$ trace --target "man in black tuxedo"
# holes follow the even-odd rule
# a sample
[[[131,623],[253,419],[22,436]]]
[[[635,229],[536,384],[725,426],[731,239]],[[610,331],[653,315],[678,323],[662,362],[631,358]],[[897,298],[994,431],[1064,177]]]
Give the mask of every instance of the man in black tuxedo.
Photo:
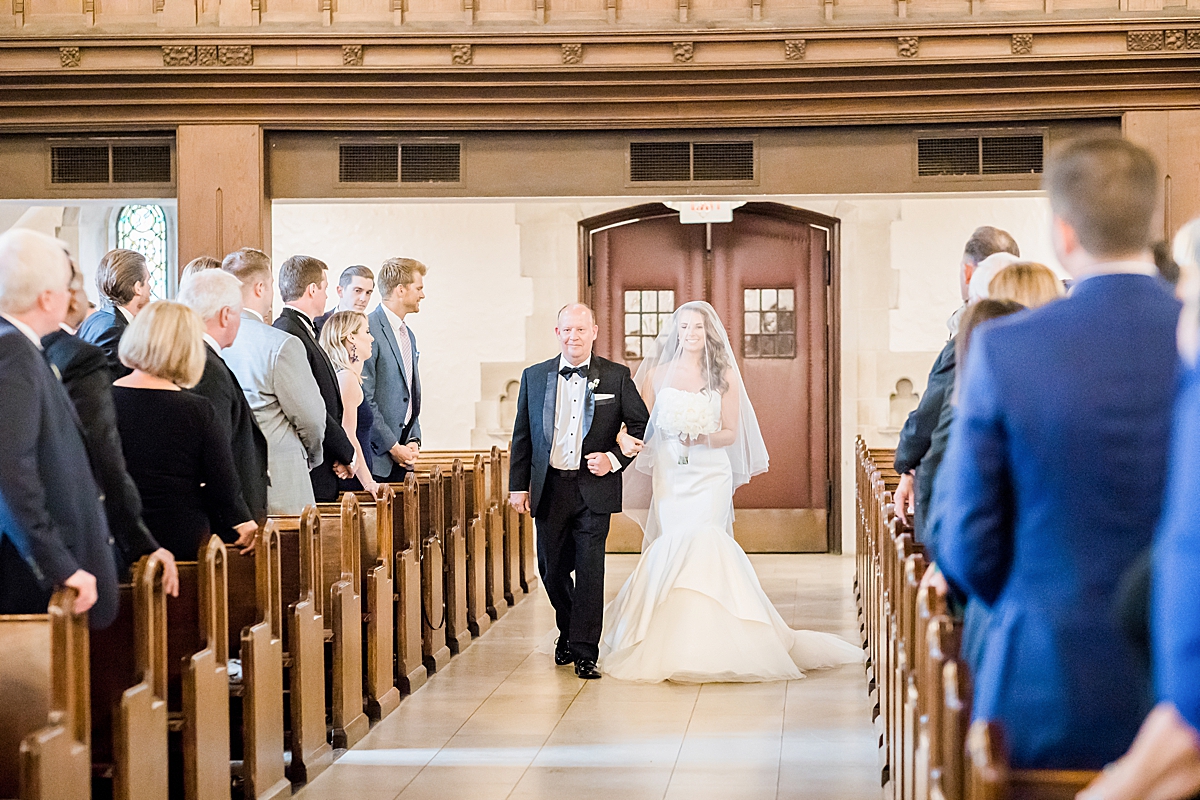
[[[16,229],[0,235],[0,440],[5,444],[0,450],[0,614],[45,613],[54,587],[64,586],[77,589],[76,612],[89,611],[92,628],[108,627],[118,613],[118,582],[111,540],[98,488],[89,467],[87,451],[70,400],[41,349],[41,337],[55,331],[64,320],[69,302],[70,265],[64,249],[54,238],[30,231]]]
[[[605,548],[611,514],[622,512],[622,477],[618,472],[632,461],[621,452],[616,439],[623,423],[634,438],[642,438],[650,415],[626,367],[591,354],[598,330],[592,310],[575,303],[560,310],[556,332],[562,347],[561,355],[526,369],[522,376],[510,458],[510,502],[519,513],[532,512],[536,522],[539,571],[556,616],[560,636],[555,651],[556,665],[575,663],[575,673],[586,680],[602,677],[596,667],[603,617]]]
[[[221,270],[206,270],[187,277],[181,287],[177,300],[193,309],[205,324],[206,363],[202,379],[190,391],[207,398],[213,405],[218,423],[230,441],[239,480],[239,519],[253,519],[261,525],[267,518],[268,462],[267,442],[255,419],[254,414],[236,377],[220,355],[220,351],[232,345],[240,329],[242,306],[242,284],[236,277]]]
[[[355,450],[342,425],[343,405],[333,363],[318,343],[313,318],[323,312],[327,301],[327,266],[318,259],[307,256],[292,256],[281,266],[278,280],[280,292],[286,305],[272,326],[298,337],[304,345],[312,372],[320,390],[327,411],[323,462],[309,471],[315,498],[318,502],[335,502],[339,495],[338,478],[350,478],[353,474],[350,468],[355,456]]]
[[[178,595],[178,574],[173,553],[159,545],[143,520],[141,498],[137,487],[127,470],[118,431],[111,387],[112,378],[105,353],[100,347],[81,340],[73,332],[87,313],[88,299],[84,291],[82,274],[72,266],[71,299],[63,326],[41,338],[45,357],[56,368],[78,416],[93,475],[104,495],[104,506],[109,529],[117,545],[116,557],[119,574],[126,574],[129,567],[145,554],[157,553],[165,564],[164,589],[172,596]]]
[[[80,326],[77,335],[81,340],[98,346],[105,354],[114,380],[129,374],[131,370],[119,362],[118,351],[120,339],[136,314],[151,301],[150,274],[144,255],[136,251],[127,249],[116,249],[108,252],[101,259],[97,267],[96,279],[97,287],[103,299],[101,308],[86,318]]]

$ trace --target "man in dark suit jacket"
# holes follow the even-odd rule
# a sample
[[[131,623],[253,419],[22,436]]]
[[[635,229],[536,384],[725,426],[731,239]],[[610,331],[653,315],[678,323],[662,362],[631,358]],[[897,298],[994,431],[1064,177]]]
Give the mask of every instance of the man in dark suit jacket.
[[[921,397],[917,408],[910,413],[901,431],[894,459],[894,468],[902,477],[896,492],[895,504],[898,516],[907,522],[910,505],[915,508],[915,518],[912,522],[917,540],[921,540],[932,491],[932,476],[922,480],[919,467],[929,450],[933,433],[937,426],[944,405],[954,386],[956,370],[955,339],[961,308],[950,320],[951,336],[934,363],[928,377],[925,392]],[[961,297],[965,305],[968,300],[969,285],[975,270],[982,261],[999,251],[1019,256],[1019,246],[1007,231],[984,225],[975,230],[965,246],[959,272]],[[914,499],[914,482],[921,483],[918,488]]]
[[[120,362],[118,355],[119,342],[132,319],[150,300],[150,273],[143,255],[133,250],[116,249],[104,254],[97,268],[96,283],[102,298],[101,308],[84,320],[77,333],[81,340],[98,346],[104,353],[114,380],[132,372]]]
[[[235,375],[220,355],[220,351],[232,345],[240,329],[242,306],[242,287],[237,278],[220,270],[209,270],[187,277],[180,289],[178,300],[196,311],[205,324],[206,364],[202,379],[191,391],[209,399],[214,407],[217,422],[230,440],[239,479],[239,519],[252,519],[262,524],[267,517],[268,463],[267,442],[255,419],[253,412]]]
[[[333,364],[318,342],[312,319],[323,310],[327,300],[326,265],[317,259],[306,256],[293,256],[281,266],[278,281],[285,307],[272,326],[298,337],[304,345],[312,371],[328,413],[323,447],[324,461],[310,471],[315,499],[319,502],[335,502],[339,495],[338,477],[349,478],[352,474],[349,468],[355,457],[354,447],[341,424],[343,405]]]
[[[1149,251],[1151,225],[1161,184],[1151,155],[1127,141],[1114,138],[1076,140],[1050,160],[1045,179],[1053,214],[1053,231],[1059,262],[1078,281],[1068,299],[982,325],[974,334],[946,456],[941,468],[938,511],[942,525],[936,561],[950,583],[991,607],[992,613],[975,681],[974,718],[999,722],[1005,728],[1012,764],[1017,768],[1099,769],[1128,749],[1148,708],[1148,677],[1144,664],[1119,628],[1117,605],[1120,576],[1150,544],[1163,500],[1172,404],[1179,376],[1174,334],[1180,306],[1158,274]]]
[[[71,270],[65,251],[55,239],[25,229],[0,234],[0,440],[5,444],[0,450],[0,613],[44,613],[55,586],[68,586],[79,592],[75,610],[90,611],[90,624],[97,629],[110,625],[119,611],[116,565],[99,490],[88,466],[88,455],[71,402],[41,350],[40,337],[55,331],[64,319],[70,299],[68,284]]]
[[[556,331],[562,345],[561,355],[523,371],[510,456],[510,502],[520,512],[532,512],[536,520],[539,571],[555,612],[560,636],[554,659],[560,666],[574,661],[576,674],[588,680],[601,677],[596,667],[603,616],[605,546],[611,514],[621,512],[623,479],[619,471],[633,461],[621,452],[616,438],[623,423],[632,437],[642,438],[650,415],[626,367],[591,354],[598,329],[592,311],[585,305],[570,305],[560,312]]]

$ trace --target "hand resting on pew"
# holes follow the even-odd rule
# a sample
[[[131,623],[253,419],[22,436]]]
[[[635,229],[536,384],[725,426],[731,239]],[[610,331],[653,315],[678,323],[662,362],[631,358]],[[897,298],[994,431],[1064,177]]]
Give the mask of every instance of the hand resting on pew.
[[[238,537],[233,546],[239,548],[239,554],[248,554],[254,551],[256,538],[258,530],[258,524],[254,521],[247,521],[234,527],[235,532],[237,532]]]
[[[152,554],[158,556],[162,561],[164,566],[163,585],[165,593],[169,596],[174,597],[178,597],[179,589],[179,577],[178,568],[173,554],[165,548],[160,547]]]
[[[79,614],[85,613],[94,605],[98,598],[96,577],[83,569],[78,569],[63,582],[64,586],[75,589],[77,593],[74,605],[74,613]]]
[[[896,516],[906,525],[911,524],[911,518],[915,511],[914,475],[911,471],[901,476],[894,494],[894,505]]]
[[[518,492],[514,491],[510,492],[509,501],[510,506],[519,514],[525,514],[530,512],[529,492]]]
[[[1160,703],[1147,717],[1129,750],[1124,756],[1106,767],[1099,777],[1077,796],[1077,800],[1180,800],[1193,797],[1200,791],[1200,734],[1189,725],[1170,703]]]
[[[936,593],[939,597],[946,597],[949,591],[948,584],[945,577],[937,567],[937,563],[932,563],[928,569],[924,572],[920,584],[920,591],[923,592],[929,588],[933,588]]]

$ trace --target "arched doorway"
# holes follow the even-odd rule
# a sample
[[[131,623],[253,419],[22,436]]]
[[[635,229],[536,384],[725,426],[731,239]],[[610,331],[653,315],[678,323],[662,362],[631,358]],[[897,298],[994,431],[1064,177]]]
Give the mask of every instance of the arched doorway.
[[[681,224],[678,213],[656,202],[583,220],[580,224],[582,299],[595,307],[601,331],[595,347],[599,355],[637,367],[643,349],[676,306],[696,299],[711,302],[726,325],[771,455],[771,470],[737,491],[735,533],[745,549],[757,552],[840,552],[841,537],[838,511],[837,268],[838,219],[775,203],[748,203],[735,210],[731,223]],[[629,549],[631,534],[614,523],[614,549]]]

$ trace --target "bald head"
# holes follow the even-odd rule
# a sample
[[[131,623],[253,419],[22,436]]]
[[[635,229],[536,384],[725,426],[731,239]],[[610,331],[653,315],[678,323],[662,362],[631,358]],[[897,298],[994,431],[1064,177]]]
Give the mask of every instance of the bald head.
[[[598,333],[594,312],[587,305],[575,303],[566,305],[559,311],[556,328],[556,334],[560,342],[563,357],[573,365],[579,365],[591,355],[593,345]]]
[[[22,229],[14,229],[0,235],[0,312],[20,319],[43,336],[58,327],[65,318],[70,298],[69,284],[71,273],[69,258],[63,244],[55,238],[33,231]]]

